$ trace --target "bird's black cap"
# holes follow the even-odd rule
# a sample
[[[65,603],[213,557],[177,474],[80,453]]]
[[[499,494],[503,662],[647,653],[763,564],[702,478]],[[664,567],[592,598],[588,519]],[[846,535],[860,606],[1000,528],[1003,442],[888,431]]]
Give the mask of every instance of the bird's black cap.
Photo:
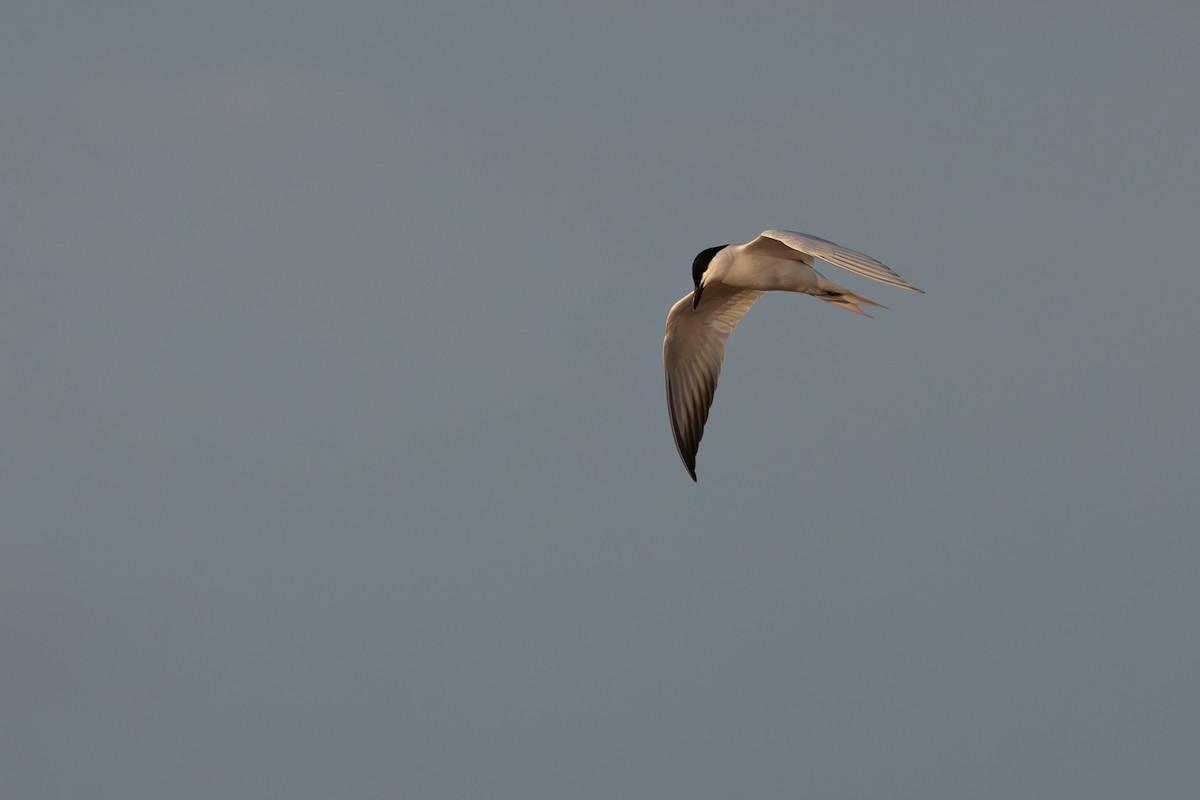
[[[699,304],[702,291],[701,284],[701,279],[715,255],[721,250],[729,245],[722,245],[708,248],[700,252],[694,259],[692,270],[695,289],[693,303],[694,310]]]

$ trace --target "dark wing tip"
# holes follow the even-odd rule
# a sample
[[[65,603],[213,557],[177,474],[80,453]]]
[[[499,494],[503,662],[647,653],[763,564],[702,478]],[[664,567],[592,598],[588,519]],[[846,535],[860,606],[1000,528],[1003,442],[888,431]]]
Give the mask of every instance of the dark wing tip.
[[[681,460],[693,482],[698,482],[695,469],[695,461],[698,450],[698,440],[694,445],[689,442],[685,442],[684,435],[677,420],[672,383],[668,374],[667,379],[667,402],[673,437]],[[701,431],[704,427],[702,422]]]

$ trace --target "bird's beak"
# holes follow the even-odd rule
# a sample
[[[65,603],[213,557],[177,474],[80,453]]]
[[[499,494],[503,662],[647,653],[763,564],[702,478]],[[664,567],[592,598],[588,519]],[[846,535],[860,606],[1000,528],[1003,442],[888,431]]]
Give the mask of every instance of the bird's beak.
[[[694,289],[693,298],[693,311],[697,308],[700,301],[703,289],[703,285],[698,283]]]

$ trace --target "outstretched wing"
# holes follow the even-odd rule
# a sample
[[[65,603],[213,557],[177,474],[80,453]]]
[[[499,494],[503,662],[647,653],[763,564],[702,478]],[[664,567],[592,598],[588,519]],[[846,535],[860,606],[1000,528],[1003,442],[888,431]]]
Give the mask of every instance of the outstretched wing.
[[[725,343],[740,320],[763,292],[739,289],[717,282],[706,284],[699,306],[693,311],[691,292],[672,307],[667,319],[663,353],[668,410],[673,434],[680,456],[692,479],[696,481],[695,460],[709,410],[713,400],[723,359]]]
[[[815,256],[836,266],[872,280],[910,290],[923,293],[920,289],[909,283],[884,264],[866,255],[840,246],[830,241],[802,233],[780,230],[766,230],[756,239],[745,246],[746,252],[758,253],[801,261],[811,266],[811,257]]]

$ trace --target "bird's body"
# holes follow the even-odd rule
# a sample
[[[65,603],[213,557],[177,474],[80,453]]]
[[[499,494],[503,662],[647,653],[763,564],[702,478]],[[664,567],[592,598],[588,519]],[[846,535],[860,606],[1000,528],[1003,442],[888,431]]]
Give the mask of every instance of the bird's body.
[[[698,255],[693,263],[694,290],[675,304],[667,317],[663,354],[669,416],[679,453],[692,479],[696,481],[695,458],[716,387],[723,359],[725,342],[749,308],[765,291],[790,291],[808,294],[868,317],[860,305],[883,306],[834,283],[813,269],[814,256],[867,278],[914,291],[921,292],[883,264],[867,256],[820,238],[790,231],[768,230],[750,243],[709,248]]]

